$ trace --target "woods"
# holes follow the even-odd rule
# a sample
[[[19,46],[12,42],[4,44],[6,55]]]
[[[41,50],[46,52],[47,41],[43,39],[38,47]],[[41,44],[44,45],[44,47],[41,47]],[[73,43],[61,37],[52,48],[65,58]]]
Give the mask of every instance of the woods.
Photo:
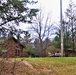
[[[4,1],[0,1],[1,5],[0,3],[0,16],[1,14],[0,19],[0,36],[6,38],[4,39],[8,38],[9,33],[11,32],[13,37],[14,37],[26,47],[24,50],[25,53],[26,51],[29,55],[30,52],[33,52],[34,54],[34,56],[44,56],[44,52],[47,48],[48,50],[49,45],[51,45],[58,49],[61,49],[61,32],[60,23],[56,24],[51,21],[52,18],[50,14],[46,15],[45,15],[43,10],[41,9],[29,8],[28,4],[33,5],[31,4],[35,4],[38,2],[36,1],[29,1],[23,0],[21,1],[17,0],[19,1],[13,0],[15,1],[11,0],[6,0]],[[76,39],[75,32],[76,34],[76,14],[75,16],[76,10],[75,12],[76,8],[76,5],[71,1],[70,1],[68,6],[65,12],[65,15],[63,19],[62,18],[63,30],[63,35],[64,45],[63,43],[64,47],[64,52],[70,50],[74,52],[76,51],[75,43]],[[28,31],[18,28],[21,22],[26,24],[26,23],[30,23],[28,25],[30,24],[30,27],[26,30]],[[52,40],[51,37],[53,36],[54,36]],[[75,55],[74,53],[73,55]]]
[[[0,0],[0,75],[32,75],[50,75],[64,75],[68,74],[69,75],[73,74],[75,75],[75,67],[74,67],[76,59],[73,57],[76,57],[76,4],[71,0],[69,2],[68,6],[65,11],[66,12],[62,12],[61,7],[63,10],[62,6],[59,6],[60,8],[61,13],[59,14],[62,16],[58,16],[58,19],[61,18],[61,20],[57,20],[53,21],[54,19],[53,17],[52,19],[53,14],[55,18],[59,13],[55,13],[58,11],[51,13],[53,12],[44,11],[40,4],[38,8],[37,9],[36,4],[39,2],[36,0]],[[51,7],[48,9],[50,10],[53,5],[51,3]],[[62,3],[63,5],[63,2],[64,1],[60,0]],[[28,26],[27,30],[25,27],[27,27]],[[53,10],[57,10],[55,9],[53,8]],[[45,4],[49,5],[46,3],[45,3]],[[70,69],[69,67],[70,64]],[[71,73],[69,72],[72,71]],[[46,13],[48,12],[48,14]],[[62,49],[63,47],[63,51]],[[70,57],[72,58],[69,58]]]
[[[76,33],[75,35],[76,31],[76,24],[75,26],[76,22],[76,18],[75,20],[76,17],[75,12],[76,14],[75,8],[76,10],[76,5],[71,1],[70,0],[69,6],[66,11],[66,13],[65,11],[66,16],[67,19],[65,20],[64,23],[64,29],[65,27],[64,32],[64,36],[65,42],[64,40],[65,45],[66,45],[68,45],[63,47],[70,49],[74,51],[76,50],[75,44],[76,36],[75,37]],[[66,21],[68,19],[67,23]],[[70,42],[70,46],[69,44]],[[66,44],[66,43],[67,43],[68,44]]]

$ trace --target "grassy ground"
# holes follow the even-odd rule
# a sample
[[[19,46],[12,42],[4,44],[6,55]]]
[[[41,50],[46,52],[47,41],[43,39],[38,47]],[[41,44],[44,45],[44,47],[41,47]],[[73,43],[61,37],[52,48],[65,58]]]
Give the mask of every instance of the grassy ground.
[[[25,71],[29,72],[30,73],[27,75],[76,75],[76,57],[54,57],[52,58],[17,58],[17,60],[19,60],[23,59],[23,61],[27,61],[32,67],[31,69],[32,69],[32,72],[30,72],[31,70],[29,69]]]
[[[52,57],[48,58],[17,58],[16,60],[15,75],[76,75],[76,57]]]

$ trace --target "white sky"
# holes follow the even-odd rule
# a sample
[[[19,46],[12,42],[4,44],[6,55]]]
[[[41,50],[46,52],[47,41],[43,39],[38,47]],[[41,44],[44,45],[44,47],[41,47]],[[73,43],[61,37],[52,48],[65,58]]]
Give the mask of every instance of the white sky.
[[[57,22],[61,19],[59,18],[60,16],[60,0],[38,0],[38,3],[37,3],[33,6],[39,8],[40,7],[43,11],[44,9],[44,14],[46,15],[50,13],[51,14],[51,18],[53,22]],[[67,7],[68,9],[69,1],[71,0],[62,0],[62,9],[63,7],[62,11],[63,9],[63,15],[66,10]],[[28,27],[26,24],[24,28],[22,25],[22,29],[23,27],[24,29]],[[76,0],[72,0],[75,4],[76,4]]]
[[[45,14],[50,13],[51,13],[52,17],[53,22],[54,21],[56,21],[60,20],[59,16],[60,18],[60,0],[38,0],[38,2],[37,6],[40,7],[40,5],[42,9],[45,10]],[[71,0],[62,0],[62,6],[63,10],[62,8],[63,13],[63,15],[66,10],[67,7],[68,9],[69,1]],[[75,4],[76,4],[76,0],[72,0]]]
[[[36,8],[41,8],[44,12],[45,15],[48,15],[50,12],[51,16],[50,18],[52,19],[52,22],[59,22],[60,20],[60,0],[38,0],[38,3],[33,6],[34,8],[38,7]],[[65,9],[68,8],[69,2],[71,0],[62,0],[62,7],[63,15],[65,14],[63,13],[67,10]],[[27,25],[24,24],[21,24],[20,28],[26,30],[27,30],[27,29],[29,25],[25,24]],[[72,0],[75,4],[76,4],[76,0]],[[31,6],[30,5],[30,7],[31,7]],[[63,16],[63,17],[64,17],[65,16]],[[23,27],[23,25],[24,25],[24,26]]]
[[[37,3],[32,7],[37,8],[35,7],[40,8],[44,11],[45,16],[46,14],[47,16],[50,12],[51,16],[50,18],[51,18],[53,22],[57,22],[60,21],[60,0],[38,0],[38,3]],[[71,0],[62,0],[62,6],[63,10],[62,8],[63,14],[64,16],[64,12],[66,11],[66,8],[68,8],[69,2]],[[20,28],[25,29],[30,25],[23,25],[25,26],[21,25]],[[73,1],[76,5],[76,0],[72,0]],[[31,6],[30,5],[30,7],[31,7]]]

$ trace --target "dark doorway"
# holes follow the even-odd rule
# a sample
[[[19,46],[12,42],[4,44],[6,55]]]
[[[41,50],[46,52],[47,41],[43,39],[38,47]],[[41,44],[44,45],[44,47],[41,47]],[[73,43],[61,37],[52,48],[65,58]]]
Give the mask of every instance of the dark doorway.
[[[20,56],[20,50],[16,49],[15,52],[15,56]]]

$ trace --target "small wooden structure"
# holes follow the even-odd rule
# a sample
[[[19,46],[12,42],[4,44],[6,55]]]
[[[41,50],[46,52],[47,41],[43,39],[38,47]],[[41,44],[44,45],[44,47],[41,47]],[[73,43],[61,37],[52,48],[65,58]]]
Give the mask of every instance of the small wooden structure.
[[[4,44],[0,44],[1,47],[3,47],[3,50],[2,52],[6,52],[4,50],[7,50],[7,56],[10,57],[18,57],[16,56],[21,57],[23,56],[23,50],[24,46],[16,39],[13,37],[11,37],[5,41]]]
[[[76,56],[76,51],[70,50],[65,50],[65,56],[70,57],[74,56],[75,54]]]
[[[24,46],[16,39],[13,37],[9,39],[8,39],[6,43],[7,43],[8,49],[8,55],[12,57],[19,56],[21,56],[19,57],[23,56],[23,50]]]

